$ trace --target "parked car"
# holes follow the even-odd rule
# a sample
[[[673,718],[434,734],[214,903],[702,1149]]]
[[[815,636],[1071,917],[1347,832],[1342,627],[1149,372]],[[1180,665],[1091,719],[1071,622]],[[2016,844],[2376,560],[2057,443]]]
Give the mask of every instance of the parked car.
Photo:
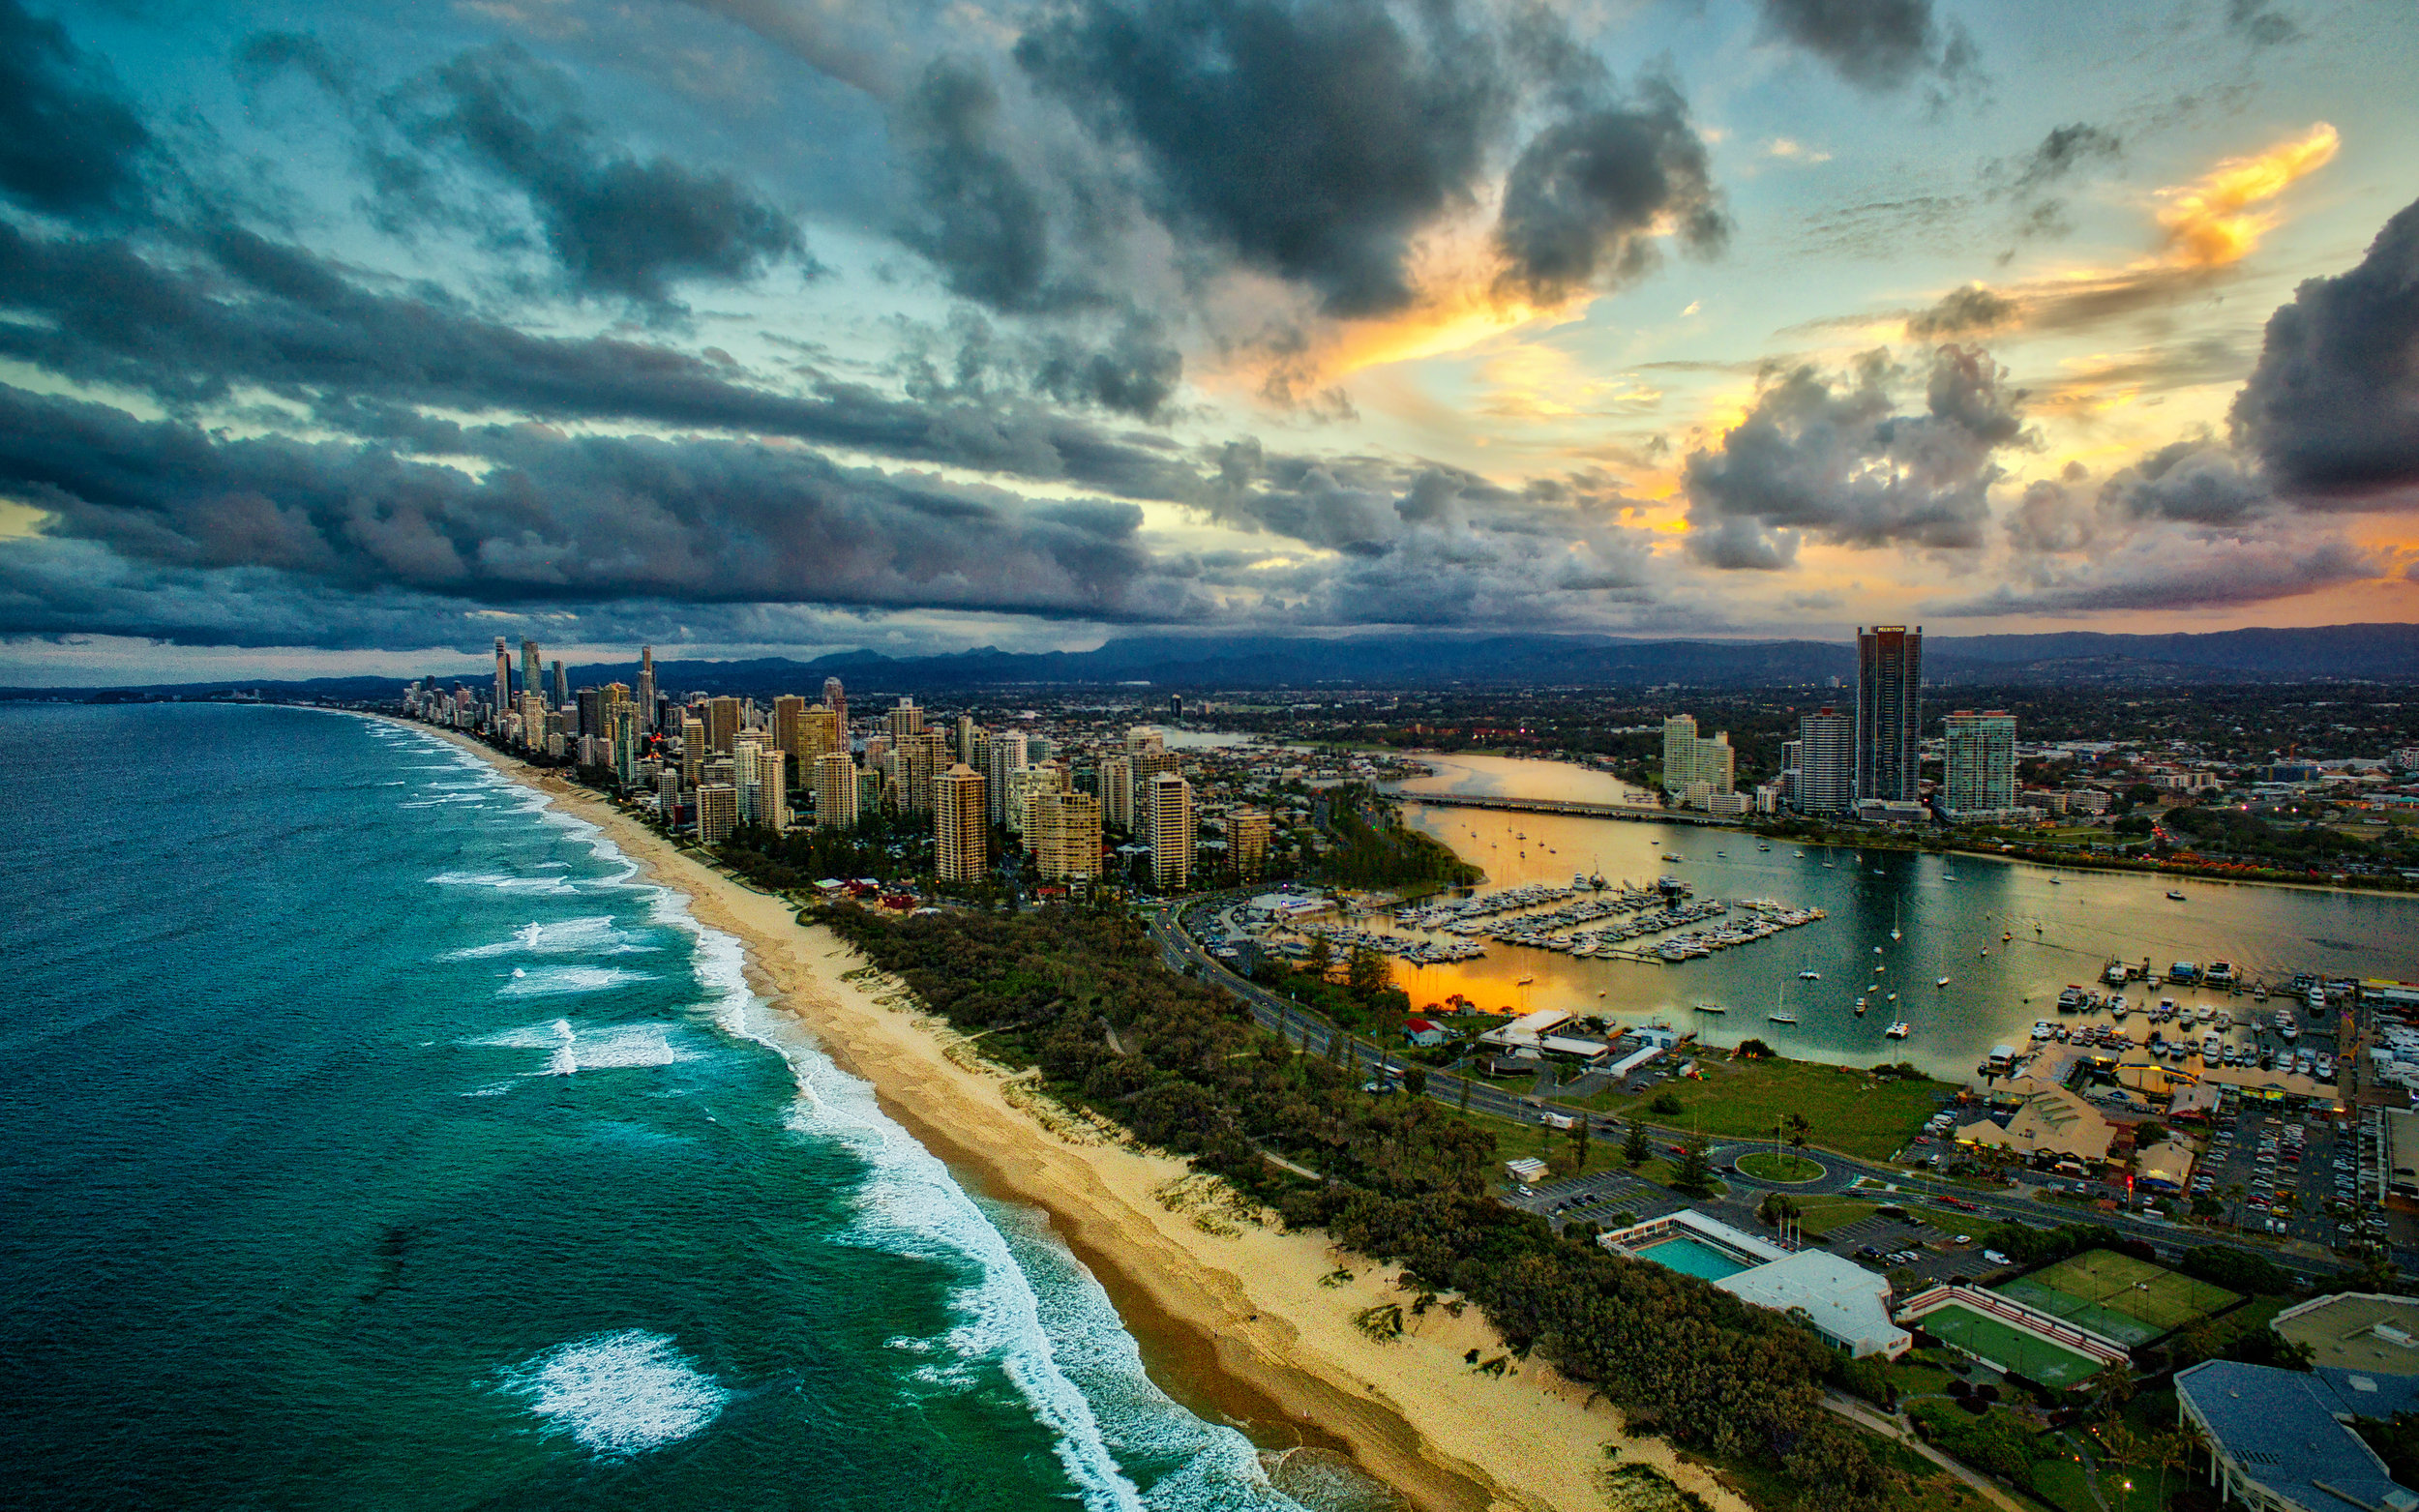
[[[1983,1258],[1988,1263],[1995,1266],[2006,1266],[2015,1263],[2010,1258],[1995,1250],[1987,1250],[1983,1251]]]

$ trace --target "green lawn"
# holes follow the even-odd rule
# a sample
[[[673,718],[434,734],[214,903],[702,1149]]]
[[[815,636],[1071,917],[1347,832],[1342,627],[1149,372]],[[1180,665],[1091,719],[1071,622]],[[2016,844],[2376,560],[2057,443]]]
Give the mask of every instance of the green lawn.
[[[1760,1151],[1739,1158],[1737,1165],[1742,1172],[1764,1180],[1777,1182],[1800,1182],[1810,1181],[1822,1175],[1824,1169],[1818,1163],[1788,1152]]]
[[[1914,1326],[2003,1368],[2052,1388],[2064,1388],[2087,1379],[2101,1370],[2101,1362],[1958,1303],[1952,1303],[1923,1317]]]
[[[2231,1291],[2111,1251],[2094,1249],[1995,1289],[2012,1299],[2074,1322],[2132,1347],[2186,1323],[2221,1311],[2242,1299]]]
[[[2035,1495],[2063,1512],[2101,1512],[2100,1504],[2091,1494],[2084,1467],[2070,1456],[2035,1462],[2031,1469]],[[2155,1467],[2115,1467],[2103,1462],[2099,1483],[2111,1512],[2162,1512],[2158,1471]],[[2186,1473],[2170,1469],[2166,1478],[2169,1490],[2189,1479]],[[2045,1447],[2063,1447],[2057,1440],[2044,1438]]]
[[[1886,1159],[1914,1136],[1937,1109],[1947,1086],[1938,1082],[1883,1081],[1858,1069],[1777,1058],[1745,1062],[1701,1061],[1706,1081],[1669,1081],[1636,1098],[1608,1090],[1583,1101],[1588,1108],[1679,1130],[1695,1130],[1715,1138],[1771,1138],[1777,1116],[1793,1112],[1809,1121],[1811,1144],[1866,1158]],[[1647,1105],[1664,1094],[1676,1098],[1684,1109],[1678,1115],[1652,1112]]]

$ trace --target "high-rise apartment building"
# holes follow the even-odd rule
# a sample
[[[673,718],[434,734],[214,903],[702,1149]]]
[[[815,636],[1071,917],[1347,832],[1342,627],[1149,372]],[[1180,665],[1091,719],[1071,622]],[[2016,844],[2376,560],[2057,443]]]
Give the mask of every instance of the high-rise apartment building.
[[[730,754],[741,726],[739,699],[734,697],[718,697],[708,699],[706,712],[707,733],[710,749],[718,754]]]
[[[1120,831],[1131,832],[1134,824],[1133,808],[1132,763],[1122,756],[1102,758],[1097,769],[1097,784],[1102,805],[1104,822]]]
[[[845,751],[848,726],[847,704],[842,680],[835,675],[826,677],[822,692],[822,702],[834,715],[841,732],[843,744],[839,749]]]
[[[643,728],[649,731],[656,729],[657,714],[657,684],[651,645],[642,645],[641,649],[641,662],[636,690],[636,701]]]
[[[1027,766],[1026,738],[1020,731],[1003,731],[991,735],[987,748],[986,787],[990,821],[995,824],[1004,824],[1006,819],[1008,788],[1011,775]]]
[[[521,692],[523,696],[543,697],[542,667],[538,642],[533,639],[524,638],[522,644],[522,667]]]
[[[1797,811],[1807,814],[1834,815],[1850,813],[1856,802],[1856,722],[1852,716],[1827,706],[1816,713],[1802,716],[1791,798]]]
[[[987,875],[989,826],[983,776],[971,765],[961,762],[950,765],[934,779],[935,800],[936,873],[942,881],[971,882]]]
[[[1138,756],[1147,752],[1156,752],[1165,750],[1163,733],[1154,726],[1131,726],[1127,733],[1125,743],[1126,754],[1129,758]]]
[[[1922,629],[1899,626],[1858,628],[1859,661],[1856,714],[1856,799],[1909,803],[1919,798],[1919,744],[1921,726]]]
[[[1069,773],[1054,761],[1044,761],[1034,765],[1018,769],[1009,775],[1010,793],[1003,816],[1004,827],[1012,834],[1027,835],[1032,799],[1038,793],[1063,791],[1071,788]]]
[[[940,730],[926,729],[911,733],[902,744],[900,767],[907,811],[913,815],[934,812],[937,778],[953,764],[948,757],[949,737]]]
[[[901,695],[895,707],[885,713],[885,726],[894,748],[904,748],[910,736],[921,733],[924,729],[924,711],[915,705],[911,697]]]
[[[685,718],[682,725],[680,765],[681,779],[684,788],[693,790],[698,786],[707,747],[704,723],[695,718]]]
[[[955,726],[954,759],[980,770],[983,765],[983,735],[971,715],[963,714],[957,718]]]
[[[1695,779],[1694,773],[1697,728],[1693,716],[1678,715],[1665,718],[1663,726],[1662,786],[1666,792],[1683,793]]]
[[[1271,820],[1269,812],[1253,809],[1239,809],[1229,812],[1226,825],[1230,858],[1239,879],[1247,881],[1257,879],[1265,869],[1271,831]]]
[[[734,786],[710,782],[696,788],[697,829],[700,844],[709,846],[718,845],[729,838],[738,824],[737,794]]]
[[[552,704],[557,710],[570,702],[569,689],[565,667],[561,660],[557,659],[552,662]]]
[[[848,754],[833,752],[817,756],[813,766],[813,786],[816,804],[816,828],[821,829],[851,829],[857,823],[859,811],[858,771]]]
[[[1663,725],[1663,785],[1665,791],[1680,793],[1689,803],[1700,806],[1711,797],[1734,792],[1735,756],[1724,730],[1708,739],[1699,737],[1693,715],[1668,716]]]
[[[1998,813],[2018,807],[2016,774],[2016,721],[2013,715],[2003,711],[1956,711],[1945,718],[1944,806],[1954,815]]]
[[[759,786],[758,756],[763,748],[764,740],[760,732],[743,730],[734,740],[732,751],[733,783],[737,790],[739,823],[743,826],[762,824],[762,796]]]
[[[800,760],[834,753],[849,755],[845,739],[845,731],[837,716],[826,706],[819,703],[808,707],[804,717],[806,750]]]
[[[771,730],[775,746],[802,763],[821,752],[810,748],[806,720],[808,705],[802,696],[781,695],[773,699]],[[806,770],[801,765],[800,776]]]
[[[1032,792],[1028,803],[1027,846],[1034,857],[1038,875],[1047,880],[1090,882],[1098,878],[1102,851],[1101,808],[1097,796],[1063,788]]]
[[[612,763],[616,780],[626,786],[636,782],[640,756],[643,742],[636,706],[624,703],[615,705],[612,711]]]
[[[759,750],[756,757],[757,823],[775,833],[784,833],[791,827],[791,815],[789,800],[788,753],[776,748]]]
[[[1174,772],[1161,772],[1152,779],[1148,792],[1151,815],[1150,842],[1154,884],[1163,890],[1180,890],[1189,884],[1194,863],[1194,833],[1191,785]]]
[[[659,813],[666,823],[674,822],[681,803],[682,784],[678,768],[667,763],[658,771],[656,790]]]
[[[1155,812],[1150,801],[1151,785],[1159,775],[1180,775],[1180,756],[1154,745],[1148,747],[1128,758],[1131,769],[1129,786],[1133,796],[1131,834],[1136,843],[1152,844]]]
[[[498,722],[511,707],[511,665],[505,637],[499,636],[494,638],[494,683],[492,708]]]

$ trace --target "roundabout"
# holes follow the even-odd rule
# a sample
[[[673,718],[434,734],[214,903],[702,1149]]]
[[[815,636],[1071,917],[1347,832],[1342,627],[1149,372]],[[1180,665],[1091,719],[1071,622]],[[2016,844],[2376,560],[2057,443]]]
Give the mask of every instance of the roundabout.
[[[1798,1153],[1766,1149],[1740,1156],[1734,1164],[1740,1173],[1769,1184],[1790,1186],[1806,1185],[1822,1179],[1829,1172],[1821,1163]]]

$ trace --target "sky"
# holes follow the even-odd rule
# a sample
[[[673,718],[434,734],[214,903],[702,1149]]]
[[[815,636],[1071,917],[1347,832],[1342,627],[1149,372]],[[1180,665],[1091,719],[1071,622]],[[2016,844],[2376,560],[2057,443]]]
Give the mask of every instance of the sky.
[[[475,670],[499,634],[581,660],[648,641],[669,657],[1083,649],[1122,634],[1349,633],[1378,627],[1829,638],[1881,621],[1950,635],[2411,621],[2419,610],[2419,18],[2406,0],[2203,0],[1999,6],[1916,0],[514,0],[225,7],[0,0],[0,684]]]

